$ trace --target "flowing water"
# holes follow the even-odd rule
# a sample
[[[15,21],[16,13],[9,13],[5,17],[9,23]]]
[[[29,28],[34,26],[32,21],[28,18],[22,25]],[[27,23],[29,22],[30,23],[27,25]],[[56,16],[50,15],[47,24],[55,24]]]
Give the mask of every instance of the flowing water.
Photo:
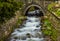
[[[22,26],[20,26],[20,28],[15,29],[13,33],[11,34],[10,41],[44,41],[44,40],[41,29],[41,21],[39,20],[42,20],[38,17],[34,16],[31,17],[27,16],[27,20],[23,22]]]
[[[39,17],[35,16],[37,12],[37,14],[39,14],[39,10],[34,10],[36,11],[28,12],[29,15],[27,16],[27,20],[25,20],[22,24],[22,26],[18,27],[20,28],[15,29],[13,33],[11,35],[9,39],[11,41],[44,41],[43,35],[41,29],[41,19]],[[32,15],[34,16],[31,16]]]

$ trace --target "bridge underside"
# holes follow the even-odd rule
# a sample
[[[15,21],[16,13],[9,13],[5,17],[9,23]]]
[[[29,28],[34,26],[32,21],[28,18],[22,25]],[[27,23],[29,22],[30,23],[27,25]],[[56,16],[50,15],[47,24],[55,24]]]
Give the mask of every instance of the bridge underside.
[[[27,15],[31,16],[35,16],[33,15],[38,16],[44,16],[43,10],[42,9],[39,5],[33,4],[28,6],[25,8],[24,14],[27,16]],[[33,5],[34,9],[34,10],[29,13],[29,10]],[[34,11],[39,10],[39,13],[38,11],[36,12]],[[34,12],[36,13],[33,13]],[[31,15],[31,13],[32,13],[32,14]]]

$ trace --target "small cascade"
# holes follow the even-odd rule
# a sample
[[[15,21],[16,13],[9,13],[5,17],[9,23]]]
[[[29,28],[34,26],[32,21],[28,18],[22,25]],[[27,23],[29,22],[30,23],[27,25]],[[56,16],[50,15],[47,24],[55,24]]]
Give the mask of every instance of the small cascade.
[[[27,20],[21,25],[24,25],[20,27],[22,28],[19,28],[15,29],[13,33],[11,34],[10,41],[44,41],[43,35],[42,34],[41,27],[40,22],[41,24],[39,17],[27,17]]]
[[[9,41],[44,41],[43,35],[41,29],[41,19],[39,17],[35,16],[27,16],[27,20],[26,20],[22,23],[22,27],[21,25],[20,28],[15,29],[13,33],[11,35],[9,39]],[[29,11],[29,13],[30,13],[30,12]],[[31,11],[31,13],[32,13],[32,12]]]

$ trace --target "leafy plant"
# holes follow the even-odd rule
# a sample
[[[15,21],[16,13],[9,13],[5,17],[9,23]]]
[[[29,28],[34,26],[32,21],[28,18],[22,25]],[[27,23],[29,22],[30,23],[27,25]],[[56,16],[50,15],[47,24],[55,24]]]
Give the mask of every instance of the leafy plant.
[[[57,37],[57,30],[55,30],[51,24],[51,22],[47,19],[45,19],[44,22],[45,28],[47,29],[43,30],[44,35],[49,36],[50,36],[53,41],[56,41]]]
[[[52,3],[48,5],[48,10],[52,11],[54,6],[55,6],[55,3]]]
[[[18,10],[20,9],[18,8],[21,8],[23,3],[21,2],[17,2],[14,0],[0,0],[0,23],[2,23],[6,21],[4,20],[9,20],[11,18],[15,16],[15,12]]]
[[[59,8],[56,12],[57,15],[60,16],[60,10]]]
[[[60,9],[59,11],[60,8],[57,8],[55,7],[56,3],[52,3],[48,5],[48,10],[52,12],[56,12],[54,13],[58,16],[60,16]]]

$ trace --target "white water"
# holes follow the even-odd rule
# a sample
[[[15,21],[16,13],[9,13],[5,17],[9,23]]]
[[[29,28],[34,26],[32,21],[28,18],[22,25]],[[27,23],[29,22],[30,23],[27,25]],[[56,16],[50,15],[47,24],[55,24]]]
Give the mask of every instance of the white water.
[[[27,20],[22,24],[23,26],[14,30],[15,31],[11,34],[10,41],[44,41],[44,39],[42,35],[41,28],[40,22],[41,24],[40,19],[39,17],[27,17]]]

